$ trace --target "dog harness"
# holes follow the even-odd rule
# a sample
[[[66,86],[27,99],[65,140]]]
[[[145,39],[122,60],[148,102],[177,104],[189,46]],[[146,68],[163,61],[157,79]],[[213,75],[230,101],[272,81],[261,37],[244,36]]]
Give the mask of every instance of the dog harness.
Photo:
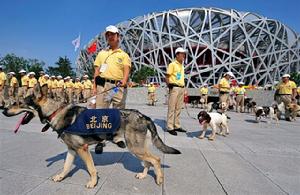
[[[110,134],[114,133],[120,126],[121,122],[120,115],[120,111],[117,109],[87,109],[85,110],[79,114],[75,121],[69,126],[62,131],[64,132],[79,135],[91,135]]]

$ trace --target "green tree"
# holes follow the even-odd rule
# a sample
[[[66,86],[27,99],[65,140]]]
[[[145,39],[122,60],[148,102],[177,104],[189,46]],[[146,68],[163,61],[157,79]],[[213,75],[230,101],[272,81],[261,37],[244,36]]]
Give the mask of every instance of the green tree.
[[[13,71],[17,73],[22,69],[26,70],[28,72],[35,72],[37,76],[38,74],[38,72],[43,70],[43,68],[45,65],[45,63],[44,62],[37,59],[26,59],[22,57],[19,57],[14,54],[8,54],[1,58],[0,59],[0,66],[1,64],[4,68],[4,71],[7,72]],[[16,78],[20,79],[18,74]]]
[[[142,84],[141,83],[145,82],[146,79],[151,76],[155,76],[156,74],[156,73],[155,69],[151,68],[152,67],[142,66],[144,67],[140,67],[142,68],[138,70],[133,69],[132,72],[133,72],[131,77],[134,82],[138,83]]]
[[[0,66],[1,64],[4,68],[4,71],[8,72],[13,71],[17,73],[19,70],[24,69],[25,69],[28,62],[27,60],[22,57],[19,57],[12,53],[13,54],[8,54],[1,58],[0,61]]]
[[[291,80],[293,80],[297,85],[298,87],[300,84],[300,73],[294,72],[292,73],[291,74]]]
[[[58,65],[55,67],[51,66],[50,65],[46,71],[48,74],[53,75],[61,75],[63,77],[69,76],[73,77],[75,76],[75,72],[73,70],[71,66],[71,63],[69,59],[65,56],[63,59],[63,57],[59,57],[58,61],[54,64]]]

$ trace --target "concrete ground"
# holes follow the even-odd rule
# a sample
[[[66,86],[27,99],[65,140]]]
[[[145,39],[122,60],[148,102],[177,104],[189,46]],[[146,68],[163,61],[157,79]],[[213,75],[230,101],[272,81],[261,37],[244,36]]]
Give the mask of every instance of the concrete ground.
[[[127,194],[169,194],[173,195],[210,194],[300,194],[300,120],[293,122],[280,121],[280,125],[264,121],[259,124],[255,123],[253,115],[229,112],[231,134],[227,137],[219,137],[213,142],[196,138],[201,129],[197,121],[188,117],[186,110],[182,110],[182,127],[188,130],[188,133],[181,133],[176,137],[163,132],[167,111],[166,106],[160,105],[153,107],[145,105],[128,104],[127,108],[134,108],[151,117],[158,127],[159,135],[165,143],[180,150],[182,155],[165,155],[154,149],[155,153],[161,156],[165,180],[163,186],[156,186],[152,167],[148,177],[142,180],[135,179],[135,174],[143,169],[141,162],[132,155],[125,149],[121,149],[110,143],[104,148],[104,154],[96,155],[91,147],[92,153],[99,177],[98,185],[93,189],[86,189],[84,186],[88,180],[89,176],[82,161],[77,157],[74,164],[73,169],[66,179],[59,183],[54,182],[49,178],[62,170],[66,151],[66,147],[54,132],[40,133],[42,126],[36,118],[28,125],[22,126],[19,133],[13,134],[13,129],[19,117],[7,118],[0,113],[0,194],[4,195],[13,194]],[[198,113],[198,109],[189,108],[189,112],[193,117]]]

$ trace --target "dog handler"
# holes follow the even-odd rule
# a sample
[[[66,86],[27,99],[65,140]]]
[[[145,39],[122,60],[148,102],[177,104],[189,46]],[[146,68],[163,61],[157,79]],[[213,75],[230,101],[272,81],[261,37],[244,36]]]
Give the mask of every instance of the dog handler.
[[[203,99],[204,103],[203,101],[204,105],[204,108],[207,108],[208,98],[208,85],[209,84],[205,83],[204,82],[203,87],[200,88],[200,93],[201,99]]]
[[[0,66],[0,107],[5,106],[3,105],[4,101],[4,89],[5,83],[7,79],[7,77],[5,73],[3,72],[3,68],[4,67]]]
[[[289,74],[284,74],[282,77],[282,81],[278,83],[278,84],[276,87],[275,95],[277,103],[279,104],[282,102],[284,103],[285,109],[285,118],[287,121],[291,121],[290,117],[290,113],[289,109],[287,109],[288,104],[294,102],[295,102],[297,93],[296,89],[297,87],[294,81],[291,81],[289,80],[290,76]]]
[[[239,86],[235,88],[234,91],[236,95],[236,112],[244,112],[244,107],[245,93],[246,91],[244,87],[244,83],[243,82],[239,82],[238,85]]]
[[[168,110],[167,119],[167,131],[172,135],[176,136],[177,132],[175,131],[182,132],[187,132],[181,128],[179,119],[182,107],[183,107],[184,94],[185,90],[184,85],[185,87],[184,78],[184,65],[183,65],[186,55],[186,50],[180,47],[175,50],[176,59],[173,62],[168,65],[166,77],[166,82],[169,88]]]
[[[226,108],[228,108],[229,104],[229,100],[230,84],[230,79],[234,77],[233,73],[232,72],[229,72],[225,73],[224,77],[220,80],[219,85],[219,100],[221,103],[225,102],[226,104]]]
[[[93,92],[96,97],[96,108],[109,108],[111,104],[113,108],[121,109],[125,108],[125,103],[127,95],[127,83],[129,76],[131,65],[131,60],[128,54],[119,47],[120,37],[119,31],[117,27],[111,25],[106,28],[105,35],[107,42],[109,46],[108,48],[100,51],[97,56],[94,63],[94,67],[95,71],[94,76],[94,87]],[[122,132],[118,131],[113,140],[118,146],[124,148],[125,144],[121,137]],[[112,93],[111,88],[118,86],[115,90],[115,94],[110,98],[107,97]],[[99,143],[96,147],[100,147]]]

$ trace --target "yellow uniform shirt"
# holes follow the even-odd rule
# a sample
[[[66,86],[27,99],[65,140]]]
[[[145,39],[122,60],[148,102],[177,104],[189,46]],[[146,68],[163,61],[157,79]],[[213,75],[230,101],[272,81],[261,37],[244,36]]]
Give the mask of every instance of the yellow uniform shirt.
[[[1,72],[0,75],[0,86],[4,85],[5,84],[5,80],[7,80],[6,75],[4,72]]]
[[[10,86],[13,87],[17,87],[18,81],[16,78],[17,77],[12,77],[10,81]]]
[[[207,95],[208,93],[208,88],[206,87],[202,87],[200,90],[200,94],[203,95]]]
[[[29,78],[28,83],[28,87],[31,88],[35,86],[36,83],[37,85],[37,79],[35,78]]]
[[[73,88],[74,87],[74,83],[71,81],[67,81],[69,82],[65,82],[65,88]]]
[[[148,89],[149,94],[150,93],[154,93],[156,89],[155,86],[149,86]]]
[[[82,89],[83,88],[81,83],[79,82],[75,82],[74,84],[74,88],[77,89]]]
[[[291,95],[292,94],[292,90],[297,88],[297,87],[294,81],[288,81],[287,83],[283,83],[282,80],[276,87],[277,91],[278,89],[278,94],[283,94],[281,95],[287,94]]]
[[[63,88],[64,86],[64,80],[60,79],[62,80],[57,81],[57,87],[59,88]]]
[[[50,90],[52,87],[52,82],[49,78],[48,80],[45,80],[45,82]]]
[[[225,79],[227,78],[222,78],[220,81],[219,85],[220,89],[218,89],[222,92],[229,92],[230,90],[230,85],[229,80]]]
[[[41,86],[42,86],[47,83],[47,81],[44,76],[40,76],[42,77],[39,77],[38,81],[40,85]]]
[[[183,64],[179,63],[176,59],[175,61],[169,64],[167,70],[167,75],[169,75],[169,83],[171,84],[175,84],[183,87],[184,85],[184,68]]]
[[[84,89],[91,89],[93,86],[92,82],[88,79],[83,81],[83,85]]]
[[[56,79],[54,80],[50,80],[52,81],[51,85],[52,89],[56,89],[58,85],[58,81]]]
[[[28,86],[29,77],[27,75],[23,75],[25,76],[22,76],[21,81],[21,86]]]
[[[244,95],[246,91],[244,87],[236,87],[234,90],[234,92],[238,95]]]
[[[300,94],[300,85],[297,89],[297,92],[299,96]]]
[[[131,67],[131,60],[127,53],[120,49],[118,49],[114,51],[111,49],[108,50],[103,50],[99,52],[95,60],[94,65],[95,66],[100,68],[100,76],[107,79],[118,80],[122,80],[124,77],[124,66],[126,65],[130,67]]]

